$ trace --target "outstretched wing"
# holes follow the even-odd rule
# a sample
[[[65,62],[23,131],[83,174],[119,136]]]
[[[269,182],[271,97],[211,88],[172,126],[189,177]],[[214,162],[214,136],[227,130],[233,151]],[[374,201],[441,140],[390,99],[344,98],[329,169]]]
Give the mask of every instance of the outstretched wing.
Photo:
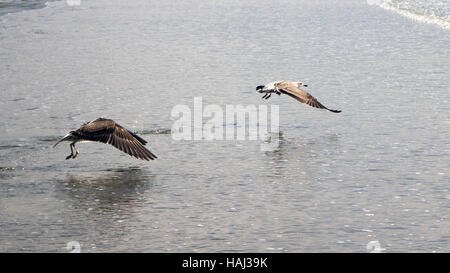
[[[321,109],[325,109],[335,113],[337,113],[341,112],[340,110],[336,110],[330,109],[321,104],[318,100],[308,93],[306,91],[302,90],[295,85],[291,82],[283,81],[276,85],[276,86],[281,93],[288,95],[293,98],[302,103],[304,103],[313,107]]]
[[[100,142],[112,145],[118,149],[132,156],[148,161],[157,158],[154,154],[143,146],[148,142],[126,129],[112,120],[99,118],[83,125],[78,130],[71,132],[83,139]]]

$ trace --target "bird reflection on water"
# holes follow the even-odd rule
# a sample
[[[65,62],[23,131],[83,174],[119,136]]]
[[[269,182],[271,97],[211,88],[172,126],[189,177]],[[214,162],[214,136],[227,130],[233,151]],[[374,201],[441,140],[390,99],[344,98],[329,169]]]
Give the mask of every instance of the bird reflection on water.
[[[332,155],[334,157],[338,157],[341,152],[340,143],[339,145],[340,136],[335,134],[329,134],[316,137],[299,136],[293,137],[287,137],[281,132],[280,132],[277,139],[272,136],[266,139],[266,143],[271,144],[270,141],[278,141],[278,145],[273,145],[275,148],[271,151],[265,151],[264,153],[267,159],[270,160],[270,164],[267,164],[265,168],[270,170],[276,176],[282,176],[285,169],[289,168],[290,170],[286,173],[291,173],[295,170],[308,173],[315,168],[313,163],[328,155]]]
[[[69,174],[66,178],[56,184],[56,195],[63,201],[61,211],[65,212],[63,216],[64,232],[69,239],[79,241],[83,247],[82,252],[88,252],[103,249],[112,249],[117,245],[111,242],[112,237],[117,242],[126,242],[139,225],[142,212],[148,204],[148,191],[152,190],[154,175],[147,170],[136,167],[111,169],[93,173],[77,174]]]
[[[100,172],[85,174],[69,174],[66,179],[58,184],[58,189],[73,200],[73,207],[83,210],[90,211],[94,211],[98,209],[102,211],[110,210],[115,211],[115,208],[128,209],[133,209],[133,207],[141,205],[144,199],[143,194],[152,187],[153,174],[139,168],[131,167],[129,168],[110,169]]]

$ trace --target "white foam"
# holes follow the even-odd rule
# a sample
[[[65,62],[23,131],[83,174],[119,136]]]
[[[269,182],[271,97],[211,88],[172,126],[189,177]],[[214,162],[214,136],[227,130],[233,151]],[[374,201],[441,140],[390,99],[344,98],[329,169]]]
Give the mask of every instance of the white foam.
[[[400,1],[384,0],[379,6],[383,8],[397,13],[404,16],[423,23],[433,24],[445,29],[450,30],[450,21],[446,20],[446,19],[435,14],[433,10],[426,14],[421,12],[416,11],[413,6],[410,6],[408,1]]]

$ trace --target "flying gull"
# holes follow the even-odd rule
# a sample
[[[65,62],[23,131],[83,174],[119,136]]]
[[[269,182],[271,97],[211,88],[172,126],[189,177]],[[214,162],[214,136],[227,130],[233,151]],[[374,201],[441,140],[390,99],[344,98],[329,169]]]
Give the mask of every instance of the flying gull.
[[[65,158],[67,159],[75,159],[79,153],[75,145],[78,142],[90,142],[88,141],[100,142],[112,145],[118,149],[130,155],[140,159],[149,161],[157,158],[154,154],[144,147],[147,141],[130,131],[110,119],[98,118],[84,124],[74,131],[71,131],[54,145],[55,148],[61,141],[71,141],[70,147],[71,149],[71,154]]]
[[[271,82],[265,85],[260,85],[255,88],[258,93],[262,93],[266,94],[261,98],[266,99],[270,98],[271,94],[274,93],[279,94],[277,95],[285,94],[290,96],[302,103],[305,103],[313,107],[321,109],[325,109],[335,113],[340,113],[340,110],[336,110],[330,109],[321,104],[318,100],[311,95],[305,91],[299,88],[303,86],[306,87],[308,86],[301,82],[297,82],[284,80],[280,81]]]

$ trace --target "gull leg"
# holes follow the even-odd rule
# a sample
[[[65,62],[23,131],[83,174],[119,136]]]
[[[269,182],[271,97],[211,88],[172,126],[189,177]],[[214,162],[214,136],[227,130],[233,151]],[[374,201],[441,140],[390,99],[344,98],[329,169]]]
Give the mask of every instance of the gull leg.
[[[79,153],[79,152],[75,146],[75,143],[73,143],[73,148],[75,149],[75,153],[72,157],[74,160],[76,158]]]
[[[267,93],[269,94],[265,97],[266,100],[270,98],[271,97],[271,93]]]
[[[67,159],[65,160],[69,160],[68,159],[73,157],[73,147],[74,143],[72,143],[70,144],[71,154],[65,158]]]
[[[267,93],[261,98],[264,99],[268,96],[268,93]]]

